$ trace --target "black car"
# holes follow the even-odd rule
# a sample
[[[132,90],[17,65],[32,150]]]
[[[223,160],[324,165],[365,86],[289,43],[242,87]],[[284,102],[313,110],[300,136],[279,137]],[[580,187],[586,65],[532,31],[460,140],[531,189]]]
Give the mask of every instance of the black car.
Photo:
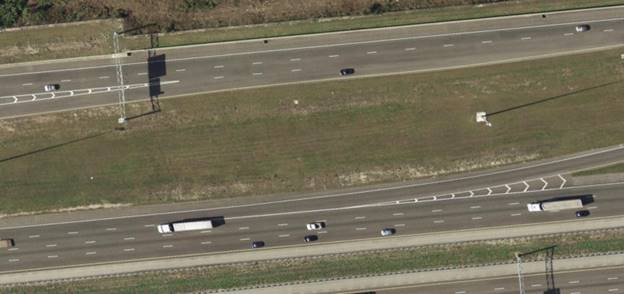
[[[350,75],[355,73],[355,69],[353,68],[344,68],[340,70],[340,74],[341,76]]]
[[[265,246],[265,242],[263,241],[253,241],[251,244],[251,248],[260,248]]]
[[[304,241],[307,243],[309,242],[313,242],[317,240],[318,240],[318,236],[316,235],[307,235],[304,237]]]
[[[588,210],[579,210],[581,211],[576,211],[576,217],[585,217],[590,215],[590,211]]]

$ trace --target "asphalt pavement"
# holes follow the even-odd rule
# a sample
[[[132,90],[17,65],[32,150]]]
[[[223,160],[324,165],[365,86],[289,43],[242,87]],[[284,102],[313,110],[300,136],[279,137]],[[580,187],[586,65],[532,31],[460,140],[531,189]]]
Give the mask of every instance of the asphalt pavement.
[[[262,40],[255,40],[179,48],[135,52],[124,60],[124,84],[129,87],[126,92],[127,101],[145,100],[155,96],[159,99],[195,93],[332,79],[340,79],[339,69],[349,67],[356,69],[354,77],[424,71],[500,62],[621,46],[624,35],[623,7],[548,14],[545,18],[541,14],[401,27],[272,39],[266,43]],[[58,62],[0,67],[0,118],[111,104],[118,102],[118,84],[113,59],[96,59],[84,61]],[[56,82],[61,88],[53,93],[44,93],[43,85]],[[588,32],[576,32],[575,27],[581,23],[592,25]]]
[[[380,237],[381,228],[396,228],[398,236],[435,232],[523,224],[540,224],[574,218],[574,211],[528,213],[526,204],[533,201],[551,199],[562,196],[594,195],[584,206],[592,212],[590,218],[617,216],[621,214],[623,183],[582,186],[566,186],[565,177],[550,172],[579,167],[589,163],[597,164],[622,152],[621,146],[558,160],[549,164],[545,162],[524,166],[419,184],[390,187],[344,194],[333,194],[264,203],[222,207],[199,206],[196,202],[194,210],[92,219],[71,220],[71,214],[65,214],[67,220],[60,222],[37,222],[43,217],[25,217],[21,220],[31,220],[33,224],[7,225],[13,219],[5,219],[0,235],[16,239],[16,248],[3,250],[0,268],[3,272],[20,270],[170,256],[223,252],[234,250],[249,250],[250,243],[255,240],[265,241],[268,248],[303,244],[303,236],[312,233],[319,235],[318,244]],[[155,229],[158,224],[193,218],[223,218],[224,224],[213,229],[181,233],[161,234]],[[327,228],[314,232],[306,231],[305,224],[313,221],[326,221]],[[473,187],[484,182],[490,184],[464,190],[464,187]]]

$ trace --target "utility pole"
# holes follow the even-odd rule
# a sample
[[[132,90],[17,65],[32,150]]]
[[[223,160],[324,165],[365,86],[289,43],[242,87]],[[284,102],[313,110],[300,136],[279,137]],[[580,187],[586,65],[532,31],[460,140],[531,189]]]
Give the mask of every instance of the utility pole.
[[[554,275],[553,261],[555,245],[535,250],[529,252],[523,253],[516,252],[515,255],[517,263],[517,268],[519,284],[519,294],[525,294],[524,280],[522,262],[522,258],[525,256],[539,253],[543,251],[545,252],[545,268],[547,289],[547,293],[559,293],[558,289],[555,288]]]

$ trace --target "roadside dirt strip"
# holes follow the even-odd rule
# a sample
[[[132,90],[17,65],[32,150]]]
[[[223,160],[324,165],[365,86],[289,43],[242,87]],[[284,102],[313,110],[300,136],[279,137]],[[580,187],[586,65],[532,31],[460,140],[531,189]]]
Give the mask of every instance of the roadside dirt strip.
[[[172,256],[172,257],[135,260],[117,263],[104,263],[62,268],[48,268],[19,272],[8,272],[0,273],[0,284],[10,284],[69,279],[168,269],[218,264],[301,257],[395,248],[459,242],[518,237],[591,230],[624,227],[624,216],[617,216],[584,220],[561,221],[537,224],[508,226],[420,234],[342,242],[327,243],[303,247],[299,246],[271,247],[265,249],[232,251],[212,254]],[[616,255],[606,257],[616,261]]]

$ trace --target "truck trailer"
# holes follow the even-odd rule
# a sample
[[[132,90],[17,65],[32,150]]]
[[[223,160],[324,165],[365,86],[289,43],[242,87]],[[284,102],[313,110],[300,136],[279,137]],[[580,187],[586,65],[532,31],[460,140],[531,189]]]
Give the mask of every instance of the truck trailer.
[[[529,212],[544,211],[554,211],[568,209],[575,209],[582,208],[583,204],[581,199],[572,199],[568,200],[561,200],[545,201],[535,202],[527,204],[528,210]]]
[[[163,233],[179,232],[197,230],[201,230],[213,228],[212,220],[202,220],[200,221],[186,221],[163,224],[157,226],[158,232]]]

